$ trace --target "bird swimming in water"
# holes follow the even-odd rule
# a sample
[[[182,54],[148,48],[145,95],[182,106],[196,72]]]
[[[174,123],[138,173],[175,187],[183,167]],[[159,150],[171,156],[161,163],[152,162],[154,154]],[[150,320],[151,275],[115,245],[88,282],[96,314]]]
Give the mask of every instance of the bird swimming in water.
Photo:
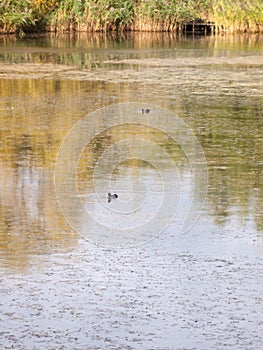
[[[142,114],[146,113],[144,114],[149,114],[150,113],[150,109],[143,109],[141,110]]]
[[[112,199],[116,199],[119,197],[117,196],[119,195],[115,194],[108,193],[108,202],[111,202]]]

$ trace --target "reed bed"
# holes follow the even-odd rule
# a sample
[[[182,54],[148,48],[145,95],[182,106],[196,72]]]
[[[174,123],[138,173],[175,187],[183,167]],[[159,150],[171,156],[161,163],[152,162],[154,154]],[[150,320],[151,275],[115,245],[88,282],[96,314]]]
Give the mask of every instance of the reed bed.
[[[2,0],[0,6],[0,31],[7,33],[44,30],[64,32],[69,31],[80,31],[93,32],[102,31],[106,32],[113,31],[155,31],[176,32],[185,30],[187,24],[198,22],[211,27],[214,32],[246,32],[258,33],[263,32],[263,0],[112,0],[108,1],[104,0]]]
[[[250,32],[254,33],[259,32],[263,32],[263,0],[237,0],[233,1],[229,0],[217,0],[213,3],[210,18],[215,23],[215,27],[218,32],[231,32],[229,33],[240,32],[244,33],[246,32]]]

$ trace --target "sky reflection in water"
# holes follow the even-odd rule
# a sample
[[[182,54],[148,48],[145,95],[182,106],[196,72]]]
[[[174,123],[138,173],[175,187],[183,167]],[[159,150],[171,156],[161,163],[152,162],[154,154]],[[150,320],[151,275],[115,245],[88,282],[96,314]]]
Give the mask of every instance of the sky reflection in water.
[[[263,230],[263,138],[262,103],[263,99],[262,80],[262,46],[259,39],[229,38],[176,39],[170,36],[147,36],[103,39],[98,35],[89,40],[81,36],[70,41],[67,37],[50,37],[0,40],[0,148],[0,250],[3,261],[8,261],[15,254],[23,266],[28,254],[48,253],[68,250],[77,243],[77,236],[66,223],[57,206],[54,189],[53,178],[54,167],[59,148],[66,134],[74,124],[96,109],[115,103],[136,101],[160,106],[170,110],[185,121],[194,132],[202,146],[207,160],[209,180],[207,202],[201,220],[206,221],[206,231],[237,232],[254,240],[261,239]],[[80,194],[87,197],[94,192],[91,183],[94,161],[107,146],[109,140],[104,135],[90,146],[93,152],[84,151],[78,171]],[[130,163],[121,165],[130,180],[149,178],[149,169],[141,163]],[[176,164],[184,180],[186,194],[191,186],[191,177],[185,163],[178,158]],[[168,140],[162,140],[162,145],[168,149],[172,146]],[[125,134],[125,129],[118,132]]]

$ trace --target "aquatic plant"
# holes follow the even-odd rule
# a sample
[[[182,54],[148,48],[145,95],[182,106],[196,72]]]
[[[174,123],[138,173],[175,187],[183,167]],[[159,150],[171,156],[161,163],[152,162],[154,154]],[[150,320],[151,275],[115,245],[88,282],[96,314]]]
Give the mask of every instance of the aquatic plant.
[[[85,31],[100,31],[121,30],[130,29],[134,18],[134,0],[113,0],[109,1],[101,0],[93,1],[85,0],[87,1],[77,0],[63,0],[60,4],[57,10],[53,15],[52,20],[52,25],[60,29],[64,28],[69,29],[72,27]]]
[[[51,22],[52,14],[56,11],[59,6],[61,2],[61,0],[33,0],[31,1],[32,5],[32,8],[34,12],[35,16],[35,21],[38,29],[49,29],[49,26]]]
[[[0,8],[0,28],[2,28],[2,31],[8,33],[17,31],[22,32],[26,28],[34,25],[35,24],[33,12],[32,7],[32,3],[28,0],[2,0]]]
[[[182,31],[187,23],[192,23],[198,20],[206,24],[212,24],[217,32],[263,32],[263,0],[108,0],[2,0],[0,11],[0,30],[7,32],[32,29],[34,25],[36,29],[46,29],[60,31],[121,31],[128,30],[151,31]]]
[[[76,26],[82,19],[83,13],[83,5],[81,0],[63,0],[65,1],[60,1],[60,2],[56,10],[57,11],[52,12],[50,18],[51,16],[51,23],[57,27],[63,29],[61,30],[77,29]]]
[[[212,6],[212,13],[210,14],[213,22],[214,22],[218,32],[224,31],[233,33],[234,32],[263,32],[263,2],[260,0],[237,0],[233,1],[229,0],[216,0]]]
[[[201,14],[203,14],[207,11],[208,1],[204,0],[169,0],[143,0],[138,2],[136,8],[135,29],[140,30],[155,30],[168,31],[181,30],[183,23],[189,22],[201,17]]]

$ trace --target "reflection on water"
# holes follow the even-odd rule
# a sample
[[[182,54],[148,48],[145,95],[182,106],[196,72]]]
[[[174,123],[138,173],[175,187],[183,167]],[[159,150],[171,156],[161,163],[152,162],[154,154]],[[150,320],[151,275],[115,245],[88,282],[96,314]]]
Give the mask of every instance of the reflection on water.
[[[200,146],[185,123],[170,112],[151,105],[151,114],[142,118],[141,103],[127,103],[114,105],[97,111],[89,115],[77,124],[67,136],[61,148],[56,164],[55,176],[57,197],[62,211],[74,228],[82,235],[94,241],[116,246],[132,246],[142,244],[160,235],[175,216],[182,226],[182,231],[188,231],[195,222],[200,213],[205,197],[207,186],[207,177],[206,164],[203,152]],[[91,169],[84,180],[84,188],[93,186],[93,204],[85,203],[86,211],[79,199],[79,191],[77,187],[76,171],[79,163],[79,159],[88,142],[90,146],[83,158],[87,160],[80,169]],[[105,203],[105,198],[112,189],[119,192],[119,199],[107,207]],[[189,187],[192,191],[191,200],[183,206],[180,197],[182,190]],[[128,169],[130,164],[134,165],[133,175],[128,182],[129,176],[127,170],[121,175],[119,169],[120,164]],[[183,181],[179,173],[189,172],[188,186],[182,186]],[[97,224],[91,228],[91,222],[95,219]],[[90,193],[84,190],[84,194],[89,197]],[[128,202],[127,198],[129,192],[131,198]],[[182,212],[178,216],[179,206]],[[145,165],[150,165],[151,172]],[[188,167],[182,168],[184,162]],[[143,160],[138,165],[138,159]],[[93,214],[88,216],[87,211]]]
[[[73,247],[77,238],[66,224],[57,207],[53,184],[53,171],[56,158],[62,140],[73,125],[87,114],[99,108],[113,103],[136,101],[149,104],[157,104],[174,112],[188,123],[202,144],[208,162],[209,182],[207,205],[204,215],[209,215],[218,227],[231,227],[232,222],[237,222],[240,228],[250,223],[249,235],[263,231],[263,121],[262,116],[263,94],[262,82],[263,60],[262,38],[254,36],[245,37],[177,38],[172,35],[150,35],[143,34],[114,37],[94,36],[58,37],[52,36],[17,38],[0,38],[0,174],[0,255],[3,261],[19,261],[23,267],[29,254],[49,253]],[[107,144],[105,138],[90,145],[92,152],[86,151],[91,167],[83,167],[80,162],[79,172],[80,182],[80,191],[93,170],[93,166]],[[127,167],[135,177],[142,176],[143,164],[135,165],[128,163]],[[159,140],[168,150],[171,145],[168,140]]]

